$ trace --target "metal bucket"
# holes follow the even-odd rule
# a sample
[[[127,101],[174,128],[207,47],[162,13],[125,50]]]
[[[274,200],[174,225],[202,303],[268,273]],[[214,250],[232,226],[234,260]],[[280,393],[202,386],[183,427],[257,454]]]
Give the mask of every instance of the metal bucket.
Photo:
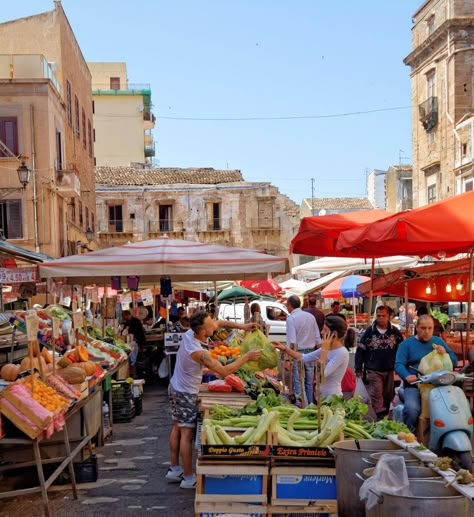
[[[410,466],[406,465],[407,474],[409,479],[442,479],[442,477],[437,473],[429,467],[421,466]],[[365,478],[368,478],[372,476],[376,468],[374,467],[364,469],[362,473]]]
[[[371,454],[368,460],[372,464],[376,465],[377,463],[383,455],[388,453],[403,457],[406,465],[416,465],[421,463],[421,461],[409,452],[404,450],[398,451],[384,451]]]
[[[359,490],[362,483],[354,474],[359,473],[367,466],[362,460],[367,459],[375,452],[401,450],[399,446],[388,440],[374,440],[345,440],[337,442],[332,445],[336,459],[337,496],[338,512],[338,517],[365,517],[365,504],[359,500]]]
[[[412,479],[410,482],[410,490],[413,495],[407,496],[388,494],[384,492],[380,494],[377,505],[366,513],[366,517],[377,517],[401,515],[405,517],[418,517],[421,515],[444,516],[469,517],[470,513],[470,501],[465,497],[451,487],[446,487],[444,481],[426,480],[418,480]]]

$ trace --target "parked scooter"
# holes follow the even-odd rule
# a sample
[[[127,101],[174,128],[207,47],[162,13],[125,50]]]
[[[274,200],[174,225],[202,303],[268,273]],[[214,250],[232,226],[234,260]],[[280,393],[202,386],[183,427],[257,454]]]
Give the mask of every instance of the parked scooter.
[[[473,433],[473,419],[469,403],[462,389],[453,385],[469,378],[464,373],[469,366],[474,363],[474,349],[470,349],[469,354],[469,363],[462,368],[459,372],[444,370],[435,371],[422,376],[415,368],[411,367],[420,375],[418,380],[412,384],[430,384],[436,386],[429,392],[430,431],[429,449],[440,455],[447,455],[453,458],[460,468],[465,468],[472,472],[472,446],[471,441]],[[393,411],[394,420],[403,421],[403,388],[400,388],[398,395],[400,401]]]

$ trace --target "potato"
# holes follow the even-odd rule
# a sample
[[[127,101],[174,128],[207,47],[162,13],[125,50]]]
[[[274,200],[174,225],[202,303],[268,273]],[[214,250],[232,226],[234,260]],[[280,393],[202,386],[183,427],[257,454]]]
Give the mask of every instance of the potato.
[[[414,434],[412,433],[408,433],[406,436],[405,440],[407,443],[411,443],[415,442],[416,438]]]
[[[402,431],[398,433],[397,437],[400,441],[401,440],[405,441],[406,439],[407,433],[406,433]]]

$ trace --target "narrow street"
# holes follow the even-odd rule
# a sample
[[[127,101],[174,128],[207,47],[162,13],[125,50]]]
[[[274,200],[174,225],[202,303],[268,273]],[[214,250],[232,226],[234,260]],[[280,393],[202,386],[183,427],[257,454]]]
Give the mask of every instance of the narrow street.
[[[77,516],[126,516],[149,515],[192,517],[194,513],[194,500],[195,490],[181,490],[178,484],[168,484],[164,478],[169,464],[168,445],[168,437],[171,426],[166,387],[153,385],[146,386],[143,401],[143,413],[133,419],[129,424],[115,424],[113,439],[108,441],[104,447],[96,450],[99,462],[99,480],[95,483],[79,484],[79,500],[74,500],[70,489],[66,486],[52,486],[49,492],[51,514],[56,517]],[[38,517],[42,515],[42,502],[39,494],[11,499],[5,499],[0,502],[0,517],[19,517],[23,515]]]

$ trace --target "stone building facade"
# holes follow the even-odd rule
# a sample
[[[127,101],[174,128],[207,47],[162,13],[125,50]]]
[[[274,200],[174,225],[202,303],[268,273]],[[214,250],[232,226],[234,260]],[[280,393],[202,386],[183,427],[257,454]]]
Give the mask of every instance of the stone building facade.
[[[403,61],[411,68],[413,166],[413,207],[419,206],[452,196],[470,188],[474,176],[472,154],[469,150],[472,140],[472,123],[466,123],[474,111],[474,2],[470,0],[426,0],[413,16],[412,51]]]
[[[413,170],[411,165],[399,165],[389,167],[385,179],[386,200],[385,207],[388,212],[398,212],[413,208],[412,189],[412,178]]]
[[[155,169],[135,169],[128,167],[96,167],[97,218],[100,247],[119,245],[127,242],[167,237],[253,249],[288,258],[290,242],[299,225],[299,207],[269,182],[247,182],[239,170],[183,169],[159,168]]]
[[[338,198],[304,198],[301,205],[301,218],[305,217],[330,214],[335,214],[339,213],[373,209],[374,207],[367,198],[353,197],[342,197]]]
[[[0,225],[7,239],[27,248],[34,249],[55,257],[76,253],[79,245],[87,246],[86,229],[93,230],[95,225],[95,185],[93,163],[93,152],[91,75],[60,2],[56,0],[54,10],[0,24],[0,140],[5,144],[0,150],[0,168],[10,173],[1,175],[1,187],[12,189],[0,191]],[[13,190],[18,183],[15,171],[19,164],[22,160],[33,172],[31,181],[23,191]]]

